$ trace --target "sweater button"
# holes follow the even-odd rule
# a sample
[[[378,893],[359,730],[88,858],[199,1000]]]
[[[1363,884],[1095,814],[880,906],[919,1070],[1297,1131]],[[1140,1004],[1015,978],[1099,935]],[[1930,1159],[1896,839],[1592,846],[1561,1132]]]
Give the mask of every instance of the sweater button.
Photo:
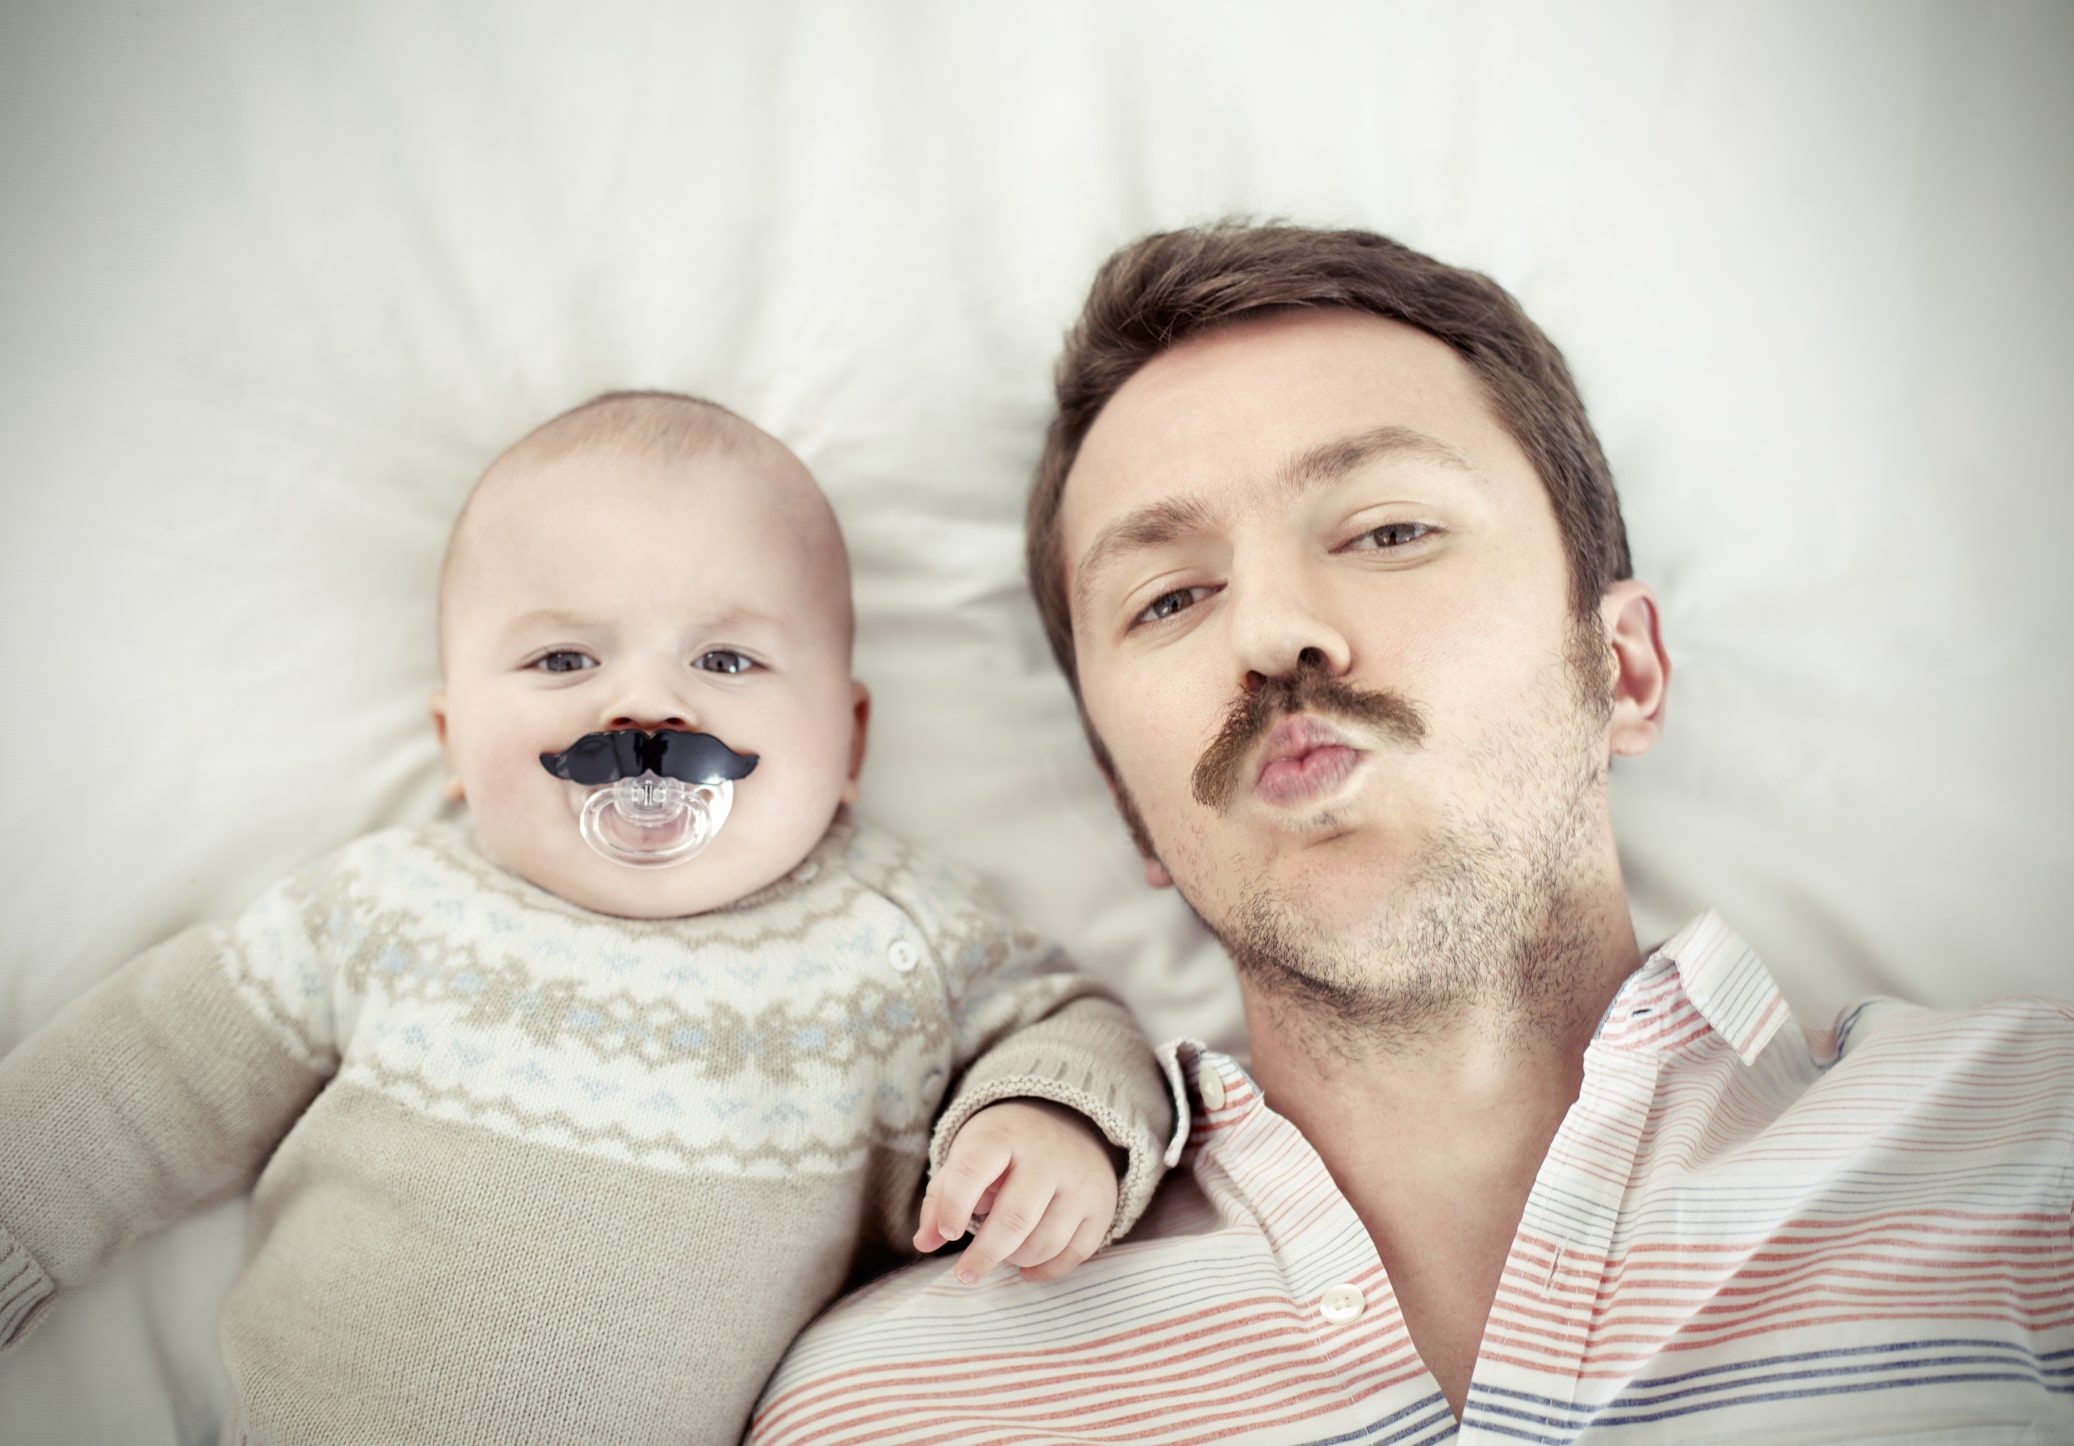
[[[919,953],[911,942],[903,938],[893,942],[888,951],[888,959],[891,966],[895,971],[903,974],[911,972],[916,967],[919,960]]]
[[[1321,1294],[1320,1313],[1326,1321],[1335,1325],[1349,1323],[1359,1318],[1365,1309],[1365,1298],[1360,1289],[1353,1285],[1344,1283],[1329,1287]]]

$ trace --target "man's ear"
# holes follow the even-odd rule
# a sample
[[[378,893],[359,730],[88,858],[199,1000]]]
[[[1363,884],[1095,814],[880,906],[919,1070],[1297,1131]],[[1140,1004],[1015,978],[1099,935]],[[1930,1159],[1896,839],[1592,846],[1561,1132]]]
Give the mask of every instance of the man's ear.
[[[870,696],[868,687],[863,682],[852,679],[853,729],[847,780],[841,795],[841,803],[855,805],[859,795],[859,778],[865,758],[870,711]]]
[[[463,786],[453,762],[448,735],[448,722],[445,698],[443,689],[434,689],[428,697],[428,708],[448,771],[448,777],[443,792],[447,800],[459,802],[464,799]]]
[[[1663,727],[1672,665],[1662,639],[1657,599],[1649,585],[1631,579],[1611,583],[1601,595],[1600,615],[1609,646],[1613,712],[1609,728],[1609,749],[1613,755],[1634,756],[1647,751],[1660,737]]]
[[[1142,856],[1145,880],[1148,886],[1155,889],[1169,888],[1173,886],[1173,879],[1158,859],[1149,855]]]

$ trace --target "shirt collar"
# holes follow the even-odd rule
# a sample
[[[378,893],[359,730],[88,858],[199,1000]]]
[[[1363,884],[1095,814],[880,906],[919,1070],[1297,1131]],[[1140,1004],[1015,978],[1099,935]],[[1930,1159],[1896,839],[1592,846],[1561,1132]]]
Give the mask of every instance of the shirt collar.
[[[1790,1018],[1790,1009],[1756,952],[1715,913],[1707,910],[1658,948],[1623,985],[1603,1019],[1594,1042],[1628,1050],[1661,1051],[1682,1046],[1709,1031],[1729,1045],[1746,1064],[1752,1064]]]
[[[1251,1118],[1262,1106],[1264,1098],[1242,1062],[1195,1039],[1183,1036],[1159,1045],[1155,1051],[1175,1104],[1175,1127],[1165,1152],[1165,1162],[1171,1169],[1180,1159],[1185,1146],[1203,1141],[1213,1129],[1235,1125]]]
[[[1746,1065],[1753,1064],[1790,1016],[1790,1009],[1758,955],[1711,909],[1695,918],[1659,948],[1625,981],[1604,1015],[1592,1044],[1639,1052],[1661,1052],[1685,1046],[1709,1032],[1724,1040]],[[1156,1052],[1176,1104],[1175,1130],[1166,1150],[1166,1164],[1173,1166],[1193,1134],[1206,1128],[1207,1117],[1231,1108],[1233,1120],[1250,1115],[1262,1100],[1243,1063],[1185,1035],[1161,1045]],[[1203,1096],[1204,1070],[1218,1077],[1223,1100],[1213,1107]]]

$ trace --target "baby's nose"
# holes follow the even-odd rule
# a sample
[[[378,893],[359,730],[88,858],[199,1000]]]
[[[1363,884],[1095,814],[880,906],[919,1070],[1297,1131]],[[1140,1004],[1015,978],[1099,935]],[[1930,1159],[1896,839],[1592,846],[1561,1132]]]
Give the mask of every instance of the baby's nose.
[[[607,721],[603,731],[634,729],[651,733],[668,730],[695,731],[689,719],[676,712],[664,715],[648,714],[621,713]]]
[[[610,679],[611,686],[595,700],[602,716],[597,728],[606,731],[637,728],[650,733],[670,730],[697,731],[689,671],[659,659],[631,659],[626,667],[616,670]]]

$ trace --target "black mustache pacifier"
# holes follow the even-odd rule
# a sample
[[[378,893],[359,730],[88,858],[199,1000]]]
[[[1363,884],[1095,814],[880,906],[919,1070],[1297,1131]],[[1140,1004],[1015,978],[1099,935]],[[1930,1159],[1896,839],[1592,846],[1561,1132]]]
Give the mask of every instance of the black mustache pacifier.
[[[633,867],[662,867],[689,860],[711,843],[730,814],[734,781],[746,777],[758,763],[758,755],[737,753],[714,735],[681,731],[646,732],[626,729],[587,734],[561,753],[542,753],[539,760],[549,773],[570,783],[581,835],[600,855]]]

